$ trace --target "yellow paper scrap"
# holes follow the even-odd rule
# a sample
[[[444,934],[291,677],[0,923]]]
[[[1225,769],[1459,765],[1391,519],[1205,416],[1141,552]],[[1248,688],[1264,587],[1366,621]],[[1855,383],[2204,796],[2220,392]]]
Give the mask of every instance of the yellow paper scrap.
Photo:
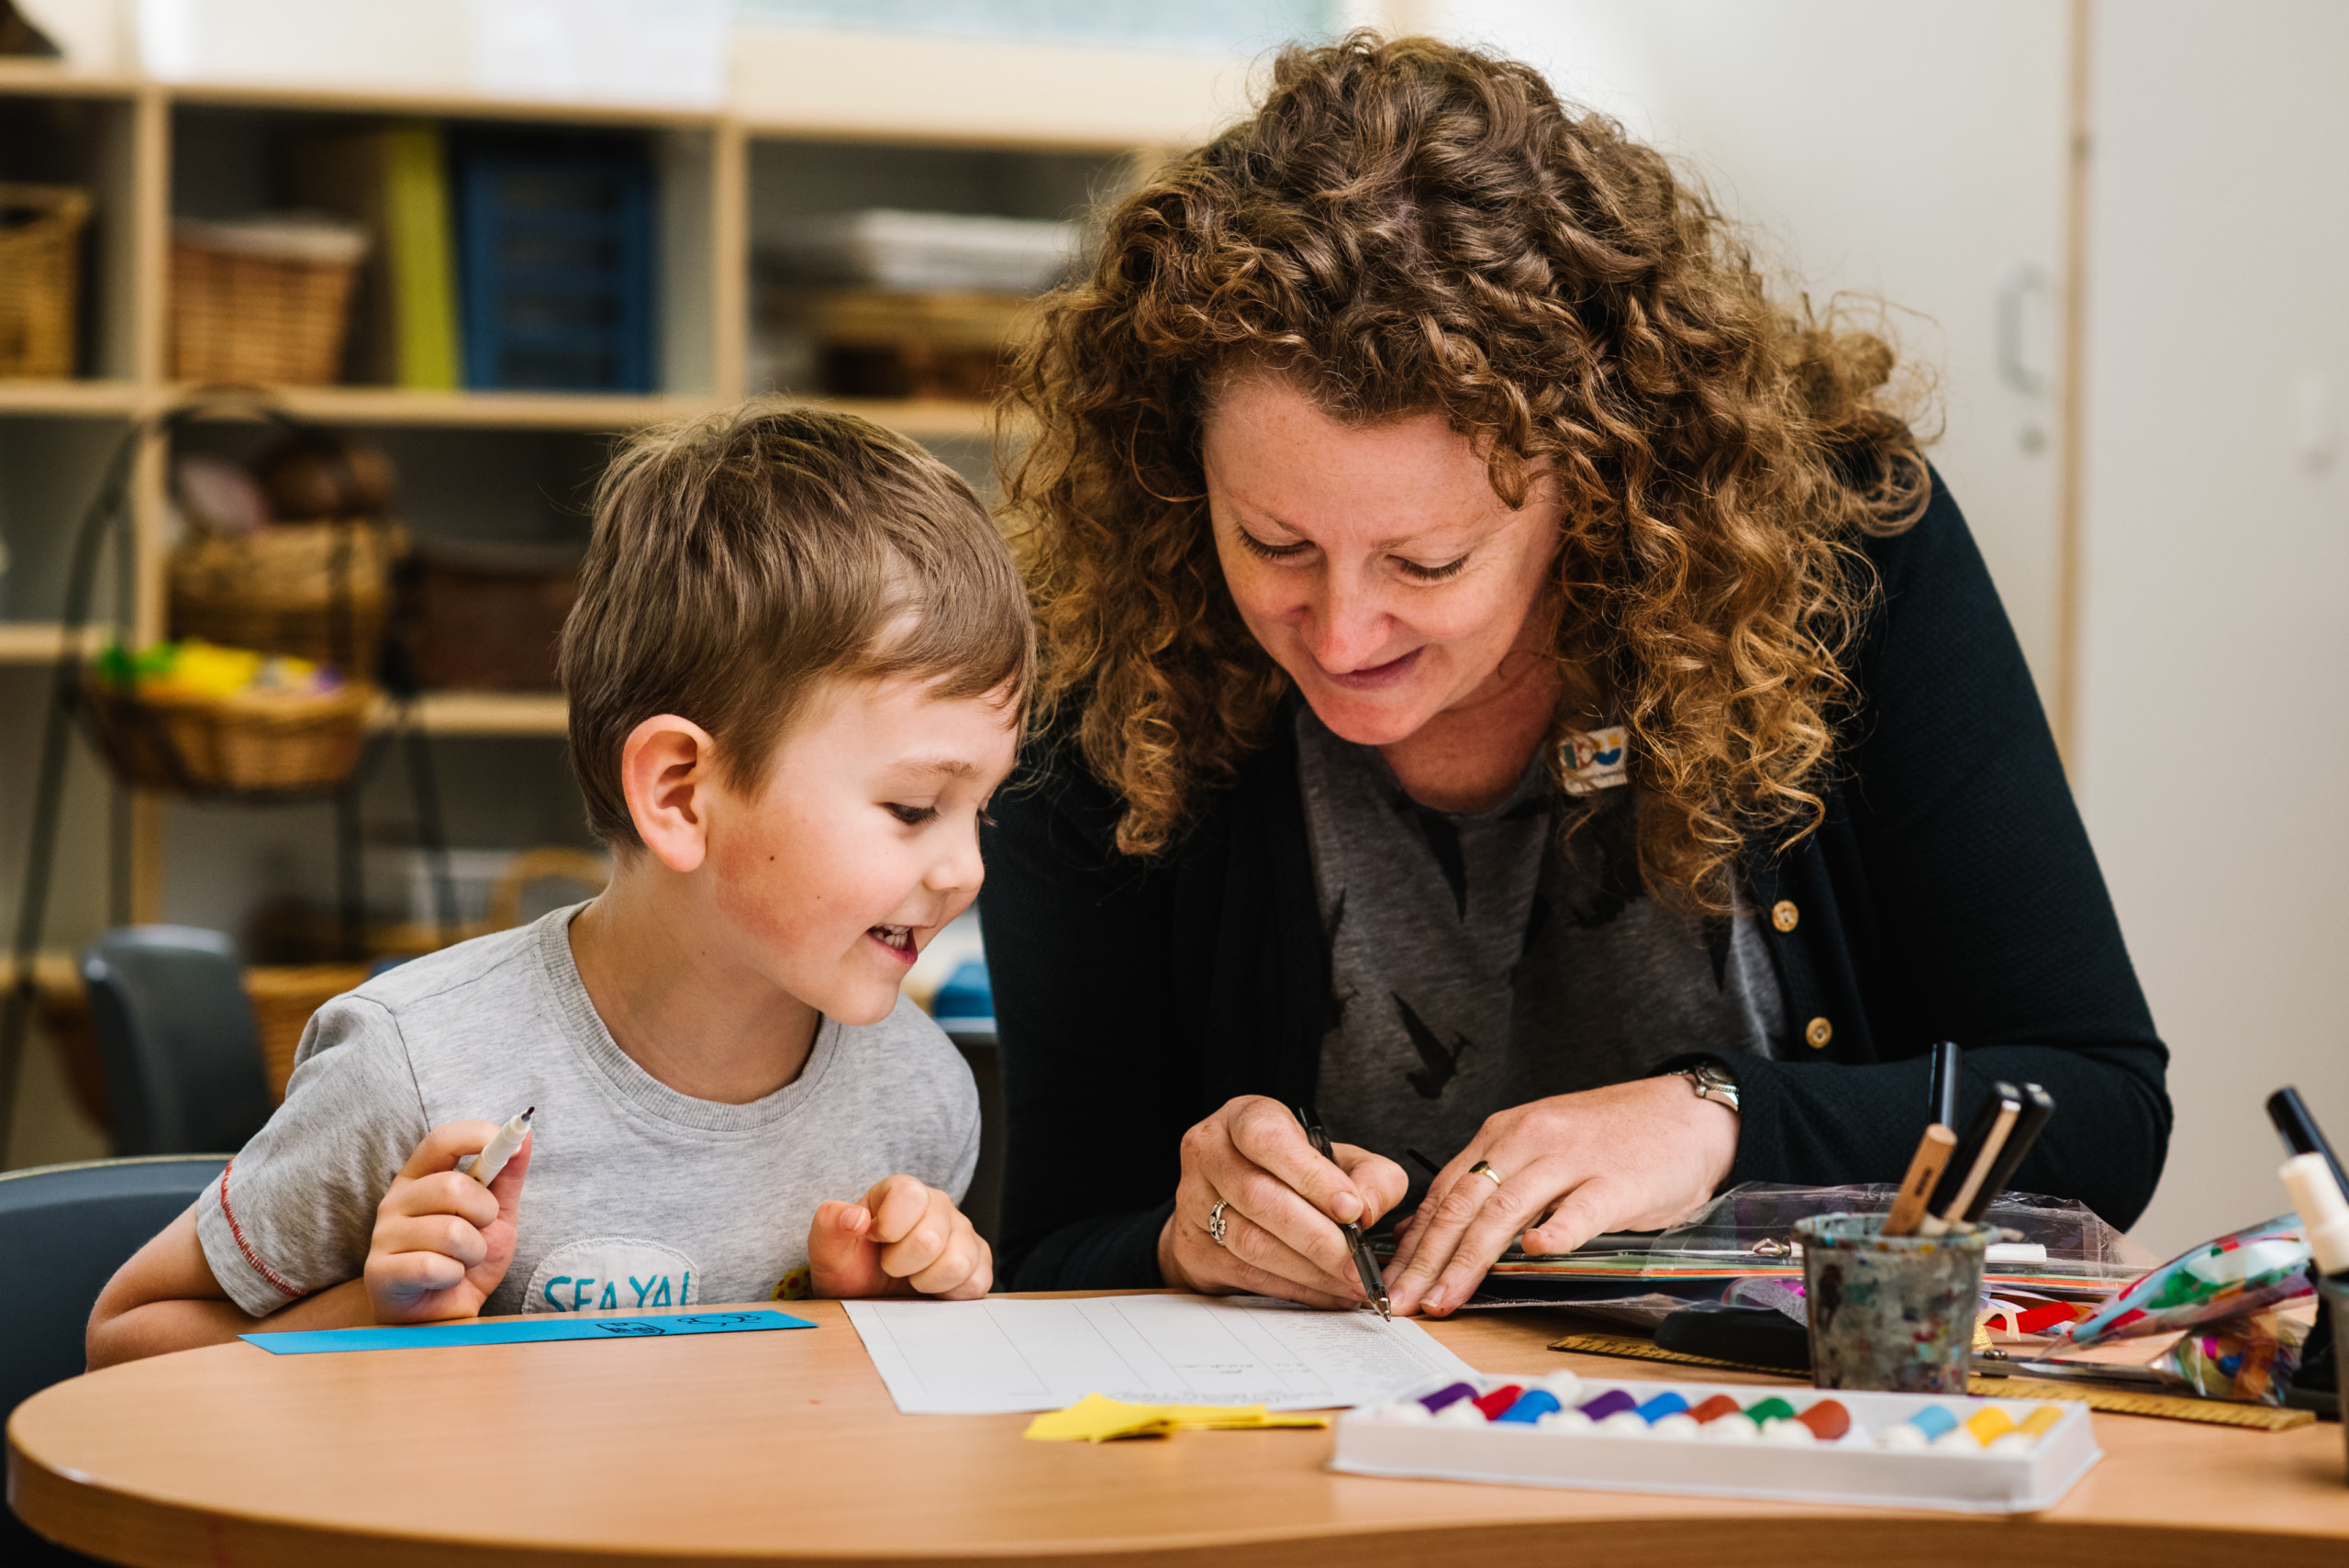
[[[1074,1406],[1034,1417],[1023,1435],[1031,1440],[1105,1441],[1116,1439],[1163,1436],[1182,1429],[1232,1429],[1270,1428],[1320,1428],[1329,1425],[1326,1416],[1267,1412],[1264,1407],[1162,1406],[1129,1404],[1090,1393]]]

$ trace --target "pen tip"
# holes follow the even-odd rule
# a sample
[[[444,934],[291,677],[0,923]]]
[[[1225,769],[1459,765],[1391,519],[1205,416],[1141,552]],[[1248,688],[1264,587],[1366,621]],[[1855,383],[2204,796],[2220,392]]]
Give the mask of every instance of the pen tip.
[[[521,1118],[525,1123],[529,1122],[534,1118],[535,1107],[534,1106],[526,1109]]]

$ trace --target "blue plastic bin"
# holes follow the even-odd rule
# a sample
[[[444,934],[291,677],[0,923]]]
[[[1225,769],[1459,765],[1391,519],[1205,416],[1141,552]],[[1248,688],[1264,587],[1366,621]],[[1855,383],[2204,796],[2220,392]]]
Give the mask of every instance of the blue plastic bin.
[[[640,143],[578,139],[520,139],[478,136],[459,140],[454,150],[465,379],[471,388],[640,393],[655,389],[653,176]]]

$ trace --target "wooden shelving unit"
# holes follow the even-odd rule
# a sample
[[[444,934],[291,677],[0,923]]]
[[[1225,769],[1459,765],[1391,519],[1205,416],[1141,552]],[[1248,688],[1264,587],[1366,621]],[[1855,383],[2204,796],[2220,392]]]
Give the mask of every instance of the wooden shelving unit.
[[[840,205],[921,205],[941,189],[974,205],[1035,168],[1030,217],[1065,210],[1064,193],[1104,195],[1156,146],[1196,131],[1212,112],[1207,77],[1195,63],[1167,64],[1134,101],[1103,88],[1101,63],[1076,50],[990,49],[990,74],[959,65],[939,41],[811,35],[784,52],[754,41],[738,62],[736,101],[715,113],[423,93],[324,91],[297,86],[173,83],[27,61],[0,61],[1,178],[59,178],[91,188],[96,207],[84,309],[93,318],[80,378],[1,384],[0,461],[0,537],[13,562],[0,591],[0,730],[24,741],[0,749],[29,756],[46,686],[29,675],[61,651],[55,597],[67,538],[97,478],[98,457],[128,426],[184,396],[169,366],[169,237],[173,216],[225,216],[189,202],[187,183],[217,184],[216,145],[222,137],[297,136],[322,126],[404,117],[629,131],[645,136],[664,193],[660,204],[662,392],[640,396],[486,392],[422,393],[375,385],[280,387],[269,394],[292,414],[398,447],[408,477],[443,450],[470,463],[510,447],[523,490],[575,511],[578,500],[531,468],[593,458],[596,439],[724,406],[745,395],[755,245],[762,224],[812,188]],[[564,734],[564,703],[551,693],[432,692],[411,716],[430,737],[546,742]],[[142,643],[164,634],[168,454],[151,440],[135,468],[132,497],[138,545],[131,626]],[[983,404],[814,398],[933,442],[974,473],[994,427]],[[163,915],[169,812],[144,797],[134,805],[133,916]],[[953,92],[932,91],[886,63],[901,46],[956,75]],[[66,127],[43,170],[10,125]],[[0,823],[0,895],[14,899],[17,819]],[[58,874],[70,879],[89,844],[67,843]],[[9,474],[11,450],[37,460]]]

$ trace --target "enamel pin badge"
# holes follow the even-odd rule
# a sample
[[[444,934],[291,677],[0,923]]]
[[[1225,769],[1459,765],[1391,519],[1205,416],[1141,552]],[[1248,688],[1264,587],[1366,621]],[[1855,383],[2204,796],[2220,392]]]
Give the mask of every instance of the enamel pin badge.
[[[1588,732],[1573,732],[1562,742],[1560,751],[1564,789],[1571,795],[1588,795],[1604,789],[1620,786],[1627,782],[1626,759],[1627,733],[1623,726],[1609,726]]]

